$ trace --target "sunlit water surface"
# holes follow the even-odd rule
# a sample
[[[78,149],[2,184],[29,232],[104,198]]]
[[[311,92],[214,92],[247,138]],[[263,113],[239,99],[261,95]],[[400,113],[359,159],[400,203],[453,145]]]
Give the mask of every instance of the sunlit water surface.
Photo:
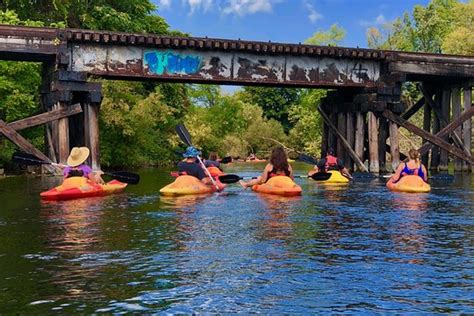
[[[290,198],[260,195],[231,184],[222,194],[176,198],[160,197],[157,190],[172,181],[168,170],[141,170],[142,180],[138,186],[129,186],[125,193],[108,197],[83,199],[61,202],[41,202],[38,193],[60,183],[60,178],[14,177],[0,179],[0,312],[41,313],[56,311],[67,313],[167,312],[172,313],[213,312],[314,313],[318,312],[377,313],[397,312],[444,313],[474,313],[474,178],[469,175],[457,175],[454,182],[440,181],[432,182],[432,192],[428,194],[398,194],[387,191],[382,180],[361,180],[346,186],[325,186],[306,179],[296,179],[305,192],[302,197]],[[246,175],[256,175],[263,165],[241,164],[229,167],[227,171]],[[308,168],[297,164],[297,173],[303,174]]]

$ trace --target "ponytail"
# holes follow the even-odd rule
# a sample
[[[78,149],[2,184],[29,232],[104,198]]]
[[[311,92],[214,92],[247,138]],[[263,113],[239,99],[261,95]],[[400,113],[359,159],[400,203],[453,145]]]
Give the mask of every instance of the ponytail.
[[[421,158],[420,160],[421,155],[418,150],[412,148],[412,149],[409,150],[409,158],[416,161],[418,163],[420,163]]]

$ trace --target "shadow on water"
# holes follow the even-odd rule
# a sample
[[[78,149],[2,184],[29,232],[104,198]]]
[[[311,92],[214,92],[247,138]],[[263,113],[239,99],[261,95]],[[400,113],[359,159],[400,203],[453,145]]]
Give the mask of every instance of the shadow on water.
[[[41,202],[38,193],[60,183],[60,179],[20,177],[0,179],[0,198],[2,202],[0,217],[0,312],[47,313],[141,312],[194,313],[210,312],[313,313],[470,313],[474,312],[473,199],[473,176],[458,174],[453,182],[433,181],[431,194],[406,194],[388,192],[381,180],[364,180],[341,186],[331,186],[304,179],[298,179],[305,193],[300,197],[289,198],[258,194],[231,184],[222,194],[170,198],[158,196],[158,189],[172,181],[168,170],[141,170],[142,183],[138,186],[129,186],[125,193],[106,197],[57,202]],[[237,164],[227,170],[246,176],[255,176],[260,166]],[[303,174],[309,167],[296,164],[297,172]]]

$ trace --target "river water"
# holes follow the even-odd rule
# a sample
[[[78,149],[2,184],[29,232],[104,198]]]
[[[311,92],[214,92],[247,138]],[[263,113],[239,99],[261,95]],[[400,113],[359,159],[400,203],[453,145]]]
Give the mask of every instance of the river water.
[[[287,198],[259,195],[233,184],[221,193],[207,196],[162,198],[157,191],[172,180],[167,169],[140,170],[142,181],[119,195],[59,202],[40,202],[39,193],[59,183],[60,179],[52,177],[9,177],[0,179],[0,313],[92,313],[96,312],[183,313],[226,312],[299,313],[474,313],[474,176],[457,174],[454,181],[439,180],[432,182],[432,192],[428,194],[400,194],[387,191],[382,180],[360,180],[345,186],[325,186],[308,179],[296,179],[305,192],[301,197]],[[228,167],[227,172],[255,176],[264,165],[241,164]],[[296,173],[304,174],[309,167],[296,164]]]

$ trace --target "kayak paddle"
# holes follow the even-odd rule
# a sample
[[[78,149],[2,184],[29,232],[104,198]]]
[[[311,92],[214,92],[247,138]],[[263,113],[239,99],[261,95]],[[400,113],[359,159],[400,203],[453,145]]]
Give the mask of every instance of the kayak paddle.
[[[232,184],[244,179],[255,179],[258,177],[242,177],[238,175],[234,174],[226,174],[228,175],[223,175],[218,177],[220,182],[227,184]],[[324,181],[329,179],[331,175],[330,173],[316,173],[311,176],[307,176],[301,175],[294,176],[294,178],[311,178],[316,181]]]
[[[175,129],[180,139],[188,146],[193,146],[191,141],[191,137],[188,131],[184,125],[185,124],[178,124]],[[220,191],[219,187],[212,176],[209,171],[205,166],[199,155],[195,157],[198,159],[198,160],[201,166],[204,170],[211,181],[218,191]]]
[[[19,164],[28,165],[44,165],[49,164],[61,167],[68,167],[65,165],[55,163],[51,163],[40,159],[34,155],[20,152],[17,152],[12,155],[12,161]],[[124,171],[119,171],[115,172],[104,172],[104,174],[111,176],[111,177],[124,183],[133,184],[138,184],[140,180],[140,176],[137,174]]]
[[[310,156],[302,153],[299,153],[299,156],[296,158],[299,160],[306,163],[313,165],[317,165],[317,160]],[[342,175],[350,180],[353,180],[353,177],[349,174],[345,174],[341,172],[341,176]],[[319,172],[314,175],[320,174],[324,174],[326,173],[321,173]],[[322,180],[318,180],[314,179],[317,181],[322,181]],[[323,180],[327,180],[328,179],[323,179]]]

